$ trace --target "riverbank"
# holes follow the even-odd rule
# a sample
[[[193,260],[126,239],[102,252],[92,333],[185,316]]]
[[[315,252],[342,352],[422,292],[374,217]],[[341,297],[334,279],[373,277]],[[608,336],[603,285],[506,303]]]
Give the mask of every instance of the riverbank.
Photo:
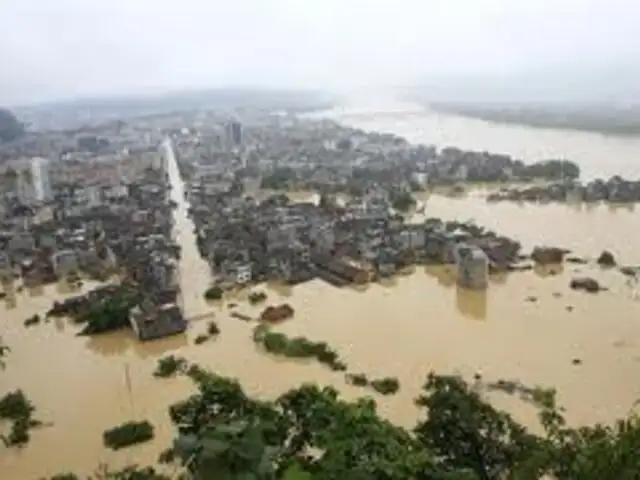
[[[601,106],[577,105],[542,105],[538,106],[522,104],[483,105],[442,103],[429,103],[429,108],[441,113],[452,114],[502,124],[512,124],[536,128],[580,131],[596,134],[626,137],[640,135],[640,109],[624,109]]]

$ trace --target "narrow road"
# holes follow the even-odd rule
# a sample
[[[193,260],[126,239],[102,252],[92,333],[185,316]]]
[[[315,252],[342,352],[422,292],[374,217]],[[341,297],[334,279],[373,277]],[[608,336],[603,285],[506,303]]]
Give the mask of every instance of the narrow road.
[[[212,308],[204,299],[203,294],[211,283],[212,279],[209,266],[200,256],[197,247],[194,223],[188,216],[189,203],[184,199],[185,185],[180,176],[176,158],[171,141],[167,139],[163,144],[164,153],[167,159],[167,166],[171,188],[171,198],[179,205],[174,211],[174,229],[173,233],[174,239],[181,247],[181,257],[178,270],[183,312],[187,320],[195,318],[201,319],[211,316]]]

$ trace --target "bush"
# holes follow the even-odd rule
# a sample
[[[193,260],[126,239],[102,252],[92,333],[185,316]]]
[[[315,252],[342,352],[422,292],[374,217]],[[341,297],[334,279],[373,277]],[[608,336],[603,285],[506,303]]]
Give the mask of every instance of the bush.
[[[158,463],[163,464],[168,464],[173,462],[175,458],[175,452],[173,448],[167,448],[160,453],[158,459]]]
[[[254,329],[254,341],[262,344],[266,351],[272,354],[284,356],[290,358],[314,358],[319,362],[324,364],[336,371],[342,371],[346,370],[346,365],[340,361],[337,353],[333,350],[324,342],[314,342],[303,337],[288,338],[287,336],[281,333],[271,332],[266,328]]]
[[[40,320],[40,315],[36,314],[24,320],[24,327],[28,327],[39,324],[41,319]]]
[[[361,387],[365,387],[369,385],[369,383],[368,379],[365,374],[347,374],[345,377],[347,382],[352,385]]]
[[[401,212],[406,212],[416,205],[416,201],[412,195],[408,192],[402,192],[394,194],[391,201],[393,208]]]
[[[390,377],[386,377],[381,379],[377,379],[370,382],[371,387],[377,392],[384,395],[389,395],[397,393],[400,387],[399,381],[395,378]]]
[[[9,393],[0,399],[0,419],[8,420],[12,422],[8,436],[1,437],[6,446],[18,446],[28,443],[30,437],[29,432],[31,428],[41,423],[31,418],[35,409],[31,403],[20,389]]]
[[[197,336],[196,336],[194,340],[195,345],[199,345],[205,342],[209,339],[209,336],[205,334],[201,334]]]
[[[261,291],[257,292],[251,292],[249,295],[248,299],[250,303],[254,305],[263,302],[267,299],[267,294]]]
[[[223,290],[218,286],[214,286],[212,287],[211,287],[206,290],[204,295],[205,299],[212,301],[219,300],[221,300],[223,296]]]
[[[116,450],[136,444],[145,442],[154,438],[154,428],[150,422],[146,421],[139,422],[131,421],[103,432],[103,442],[106,447]]]
[[[211,321],[208,323],[207,330],[208,334],[212,336],[216,336],[216,335],[220,334],[220,329],[215,321]]]
[[[0,418],[8,420],[18,420],[22,418],[30,418],[35,409],[31,403],[24,394],[22,390],[16,390],[16,391],[8,393],[0,399]]]
[[[177,372],[181,371],[185,368],[187,363],[185,359],[181,357],[177,357],[173,355],[169,355],[158,360],[156,368],[153,374],[155,377],[164,378],[169,377],[173,375]]]

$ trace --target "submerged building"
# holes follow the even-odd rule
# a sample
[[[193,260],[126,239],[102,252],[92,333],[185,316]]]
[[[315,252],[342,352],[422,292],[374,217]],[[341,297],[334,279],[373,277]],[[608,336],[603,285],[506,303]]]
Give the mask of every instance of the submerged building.
[[[489,269],[489,259],[481,248],[463,243],[456,246],[454,250],[454,258],[457,269],[457,282],[460,287],[477,290],[486,289],[488,285]]]

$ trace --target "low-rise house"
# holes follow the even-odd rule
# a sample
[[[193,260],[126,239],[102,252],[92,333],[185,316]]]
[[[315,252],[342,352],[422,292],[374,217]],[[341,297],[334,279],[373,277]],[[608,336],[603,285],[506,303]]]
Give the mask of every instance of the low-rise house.
[[[98,206],[102,204],[102,197],[101,190],[100,186],[96,185],[89,185],[74,191],[74,201],[79,204],[88,206],[89,207],[93,207]]]
[[[445,264],[454,263],[454,258],[453,251],[457,242],[446,232],[436,231],[434,232],[428,232],[426,236],[425,247],[425,258],[428,263]]]
[[[284,248],[290,247],[296,240],[296,232],[294,226],[286,224],[281,225],[275,225],[269,228],[267,232],[267,251],[269,252]]]
[[[244,285],[248,283],[252,280],[252,267],[251,263],[247,262],[248,263],[241,263],[237,264],[235,268],[236,276],[236,283],[241,284],[239,285]]]
[[[129,196],[129,186],[125,184],[118,184],[110,187],[105,190],[104,193],[105,198],[110,200],[119,199],[123,199]]]
[[[9,241],[7,247],[10,252],[27,251],[31,251],[35,249],[35,241],[34,237],[31,232],[27,231],[14,231]]]
[[[183,333],[187,327],[187,323],[179,307],[175,304],[154,305],[152,301],[146,301],[139,305],[132,308],[130,312],[130,324],[138,339],[142,341],[157,339],[168,336]]]
[[[77,272],[79,267],[78,256],[75,250],[69,249],[65,249],[56,252],[51,255],[51,262],[54,273],[58,278],[66,278],[73,272]]]
[[[375,259],[374,263],[377,271],[380,276],[384,277],[393,275],[396,271],[397,267],[395,257],[395,252],[385,249],[380,251]]]
[[[56,235],[52,232],[41,232],[38,236],[38,244],[40,248],[51,250],[55,250],[57,246],[57,240]]]

